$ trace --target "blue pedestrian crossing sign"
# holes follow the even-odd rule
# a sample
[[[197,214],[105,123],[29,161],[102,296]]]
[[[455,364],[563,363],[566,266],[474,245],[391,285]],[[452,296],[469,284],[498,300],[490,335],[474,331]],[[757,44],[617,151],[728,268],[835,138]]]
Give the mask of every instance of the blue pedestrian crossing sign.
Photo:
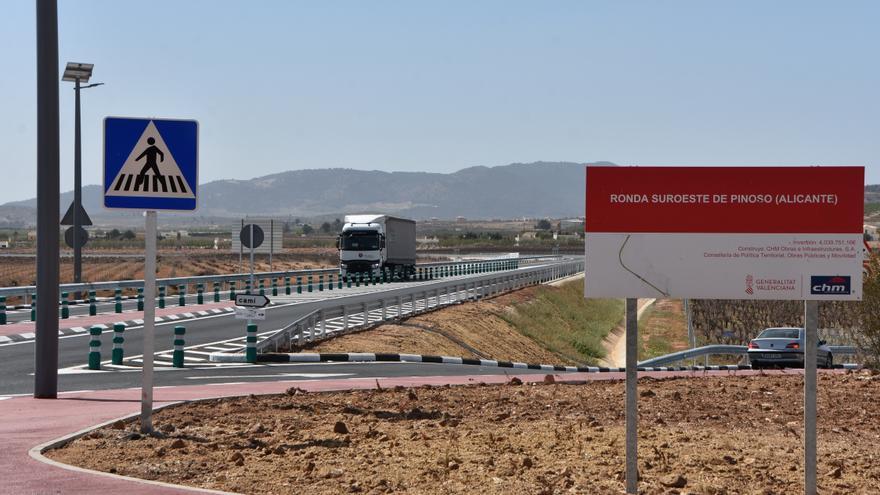
[[[107,117],[104,121],[104,207],[114,209],[191,211],[196,209],[198,190],[198,122],[194,120],[183,120]]]

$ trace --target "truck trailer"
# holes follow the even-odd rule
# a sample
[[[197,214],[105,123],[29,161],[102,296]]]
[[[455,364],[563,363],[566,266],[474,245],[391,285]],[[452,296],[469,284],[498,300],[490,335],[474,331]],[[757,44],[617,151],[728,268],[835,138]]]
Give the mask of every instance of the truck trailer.
[[[412,220],[377,214],[347,215],[343,218],[345,222],[337,241],[340,259],[340,276],[347,278],[352,275],[361,274],[367,276],[379,277],[384,273],[397,278],[407,279],[415,272],[416,256],[416,223]]]

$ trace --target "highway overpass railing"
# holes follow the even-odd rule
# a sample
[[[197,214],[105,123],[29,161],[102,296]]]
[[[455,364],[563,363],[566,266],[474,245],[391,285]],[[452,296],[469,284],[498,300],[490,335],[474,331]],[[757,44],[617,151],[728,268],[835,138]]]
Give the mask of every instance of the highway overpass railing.
[[[546,264],[446,280],[440,280],[408,287],[392,288],[384,291],[350,296],[331,300],[332,305],[323,304],[256,343],[257,352],[264,353],[295,348],[355,330],[360,330],[380,323],[412,316],[453,304],[477,300],[533,285],[549,282],[577,274],[584,270],[584,259],[556,259]],[[224,361],[224,353],[213,353],[211,359],[217,361]]]

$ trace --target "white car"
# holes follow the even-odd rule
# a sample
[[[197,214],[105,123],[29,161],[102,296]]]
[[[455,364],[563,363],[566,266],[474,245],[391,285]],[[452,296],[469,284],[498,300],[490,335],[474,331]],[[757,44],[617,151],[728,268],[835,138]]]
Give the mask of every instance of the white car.
[[[784,328],[768,328],[764,330],[754,339],[749,342],[747,354],[752,368],[757,369],[768,367],[804,367],[804,353],[805,333],[803,328],[782,327]],[[830,349],[824,340],[819,340],[817,351],[817,367],[833,368],[833,357]]]

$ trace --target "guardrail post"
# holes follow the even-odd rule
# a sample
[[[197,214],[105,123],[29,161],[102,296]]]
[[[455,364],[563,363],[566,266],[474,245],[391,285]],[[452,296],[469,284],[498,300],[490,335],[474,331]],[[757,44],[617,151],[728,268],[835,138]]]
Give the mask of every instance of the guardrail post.
[[[337,278],[338,289],[343,289],[343,280],[341,276],[337,274],[336,278]]]
[[[178,287],[178,294],[179,306],[183,307],[184,306],[186,305],[186,285],[184,284],[179,284]]]
[[[102,328],[99,326],[92,326],[89,331],[90,335],[89,346],[88,369],[93,370],[101,370],[101,339]]]
[[[89,303],[89,315],[94,317],[97,313],[96,302],[96,291],[90,289],[87,294]]]
[[[359,273],[355,275],[355,285],[356,287],[360,287],[361,280],[362,276],[363,275]]]
[[[351,288],[352,286],[352,279],[351,275],[347,275],[345,278],[347,284],[347,288]],[[340,283],[341,285],[341,282]]]
[[[272,276],[271,280],[272,296],[277,296],[278,294],[278,289],[277,278]]]
[[[259,281],[259,295],[260,295],[264,296],[265,294],[264,280],[261,278]]]
[[[319,276],[319,283],[318,287],[320,293],[321,292],[324,290],[324,275],[322,274],[320,275]]]
[[[369,317],[368,306],[366,302],[362,303],[363,323],[362,325],[365,327],[368,325],[369,321]]]
[[[122,313],[122,300],[121,295],[122,289],[117,287],[114,291],[114,313]]]
[[[236,290],[235,292],[236,286],[236,281],[232,279],[229,283],[229,291],[230,289],[229,296],[229,300],[235,300],[236,294]]]
[[[384,297],[381,301],[381,315],[382,321],[386,321],[387,319],[387,303]]]
[[[200,305],[204,304],[204,298],[203,294],[204,292],[204,286],[202,283],[198,283],[197,286],[197,304]]]
[[[285,294],[287,295],[291,295],[291,288],[290,277],[285,275],[284,279],[285,289]]]
[[[30,321],[35,321],[36,319],[36,308],[37,300],[36,302],[37,295],[35,292],[32,296],[31,301]]]
[[[6,309],[7,311],[6,302],[6,296],[0,296],[0,325],[5,325],[7,322],[7,318]]]
[[[179,368],[184,368],[184,350],[185,342],[184,338],[185,334],[185,326],[174,326],[174,335],[172,361],[172,367]]]
[[[313,292],[313,278],[311,274],[307,276],[307,289],[309,293]]]
[[[220,283],[218,282],[213,282],[213,291],[214,293],[213,298],[213,302],[217,303],[220,302]]]
[[[257,351],[256,347],[257,337],[257,324],[253,323],[249,323],[247,327],[246,346],[247,344],[246,353],[246,359],[248,363],[256,363]]]
[[[334,286],[334,276],[331,272],[331,274],[328,274],[328,288],[329,290],[333,290]]]
[[[68,292],[61,292],[61,302],[62,306],[61,311],[61,319],[69,319],[69,296]]]
[[[117,365],[122,365],[124,354],[124,337],[125,323],[115,323],[113,327],[114,337],[113,336],[112,359],[112,364]]]
[[[320,327],[320,331],[318,333],[319,336],[324,337],[326,334],[326,323],[325,319],[324,310],[320,310],[318,318],[319,323]]]
[[[342,314],[343,321],[343,325],[342,330],[343,332],[347,330],[348,328],[348,321],[349,317],[348,312],[348,307],[344,305],[343,304],[342,310],[343,308],[343,316]]]
[[[252,292],[252,288],[251,283],[249,278],[245,283],[245,293],[247,294],[251,294]]]
[[[160,309],[165,308],[165,294],[166,290],[165,286],[159,286],[159,298],[158,305]]]
[[[301,276],[297,276],[296,281],[297,279],[297,293],[300,294],[302,293],[302,278]]]

